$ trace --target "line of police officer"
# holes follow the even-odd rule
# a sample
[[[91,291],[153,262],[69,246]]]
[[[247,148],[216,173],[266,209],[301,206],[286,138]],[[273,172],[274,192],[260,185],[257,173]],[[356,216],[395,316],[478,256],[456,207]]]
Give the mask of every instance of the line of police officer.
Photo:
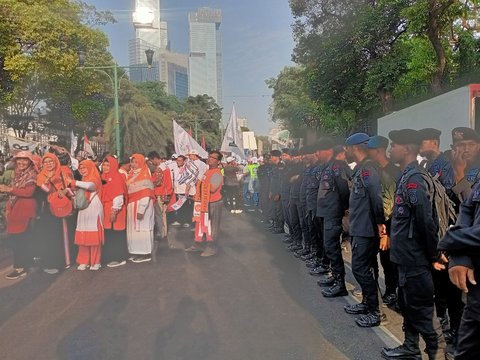
[[[285,223],[289,231],[284,241],[295,256],[306,262],[312,276],[320,276],[318,283],[325,297],[348,296],[345,284],[345,267],[342,255],[341,239],[351,238],[352,258],[352,272],[362,291],[362,303],[344,306],[346,313],[359,315],[355,320],[359,327],[379,326],[386,316],[380,312],[377,256],[380,250],[380,260],[385,277],[385,291],[381,297],[385,305],[399,307],[403,316],[405,340],[398,348],[383,349],[382,356],[387,359],[421,359],[419,336],[423,338],[429,359],[445,359],[446,341],[456,347],[455,359],[480,358],[480,291],[473,279],[480,268],[480,230],[476,226],[479,220],[480,208],[480,136],[470,128],[455,128],[452,132],[452,150],[446,153],[440,151],[440,131],[433,129],[413,130],[407,129],[390,132],[390,157],[386,156],[389,140],[383,137],[357,133],[347,138],[343,146],[336,146],[331,138],[321,138],[316,144],[298,149],[275,150],[271,152],[269,161],[259,167],[258,173],[261,190],[260,207],[273,233],[283,233]],[[458,223],[449,230],[439,245],[439,229],[442,225],[435,208],[432,184],[438,181],[456,205],[460,215]],[[464,290],[469,289],[465,312],[460,288]],[[446,269],[450,260],[450,280]],[[418,154],[426,160],[419,163]],[[458,241],[461,236],[470,240]],[[355,163],[353,170],[347,165]]]

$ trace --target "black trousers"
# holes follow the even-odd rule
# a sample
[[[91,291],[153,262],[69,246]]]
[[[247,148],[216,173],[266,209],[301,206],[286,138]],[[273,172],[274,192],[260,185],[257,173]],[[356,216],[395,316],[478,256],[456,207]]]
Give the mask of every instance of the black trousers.
[[[176,213],[176,221],[177,221],[182,224],[190,224],[192,223],[193,213],[193,202],[191,199],[187,199],[185,203],[183,205]],[[177,194],[177,199],[179,196],[183,196],[183,195]]]
[[[462,291],[452,284],[449,278],[448,271],[436,271],[432,272],[435,292],[435,303],[437,316],[441,318],[445,317],[448,309],[448,314],[450,318],[450,329],[458,329],[462,317],[464,306],[462,299]]]
[[[312,212],[313,211],[306,210],[306,222],[308,230],[308,241],[304,242],[304,248],[308,249],[315,248],[317,253],[321,254],[320,257],[323,257],[323,234],[321,234],[321,226],[318,220]]]
[[[437,353],[443,354],[446,345],[441,330],[441,326],[434,310],[434,288],[431,270],[426,266],[421,266],[417,267],[413,266],[402,266],[398,265],[398,272],[399,285],[398,292],[398,303],[404,319],[404,326],[406,330],[417,336],[417,345],[418,343],[418,334],[420,334],[426,343],[426,350],[430,357]]]
[[[293,242],[297,244],[302,244],[302,231],[300,222],[300,218],[298,210],[298,202],[292,200],[290,203],[289,210],[289,215],[290,223],[289,227],[290,237]]]
[[[299,219],[299,223],[301,231],[302,237],[299,244],[302,245],[302,239],[304,244],[306,242],[308,243],[310,240],[310,235],[308,229],[306,215],[307,217],[306,209],[304,205],[299,201],[294,204],[296,205]]]
[[[374,274],[375,262],[377,261],[376,257],[379,246],[379,239],[374,237],[363,237],[353,236],[352,243],[352,271],[356,280],[359,284],[362,290],[363,296],[363,303],[367,306],[369,311],[379,311],[379,303],[376,278]]]
[[[284,221],[282,204],[281,200],[277,200],[279,201],[273,201],[273,219],[274,229],[277,230],[283,230],[284,225]]]
[[[105,229],[105,243],[102,250],[102,262],[107,265],[109,262],[116,261],[121,262],[127,260],[128,254],[128,249],[126,235],[126,230],[118,231],[110,229]]]
[[[32,249],[31,233],[28,228],[25,232],[17,234],[10,234],[9,237],[10,244],[13,252],[13,268],[22,268],[26,269],[31,266],[33,262]]]
[[[320,218],[323,224],[323,242],[325,254],[328,259],[329,259],[332,273],[332,275],[339,278],[344,279],[345,275],[345,268],[342,253],[340,239],[342,232],[342,218]]]
[[[385,285],[386,287],[385,294],[396,294],[397,289],[398,285],[397,273],[395,265],[391,262],[390,257],[390,251],[389,249],[385,251],[380,250],[380,261],[383,269],[385,280]],[[376,276],[378,280],[378,271]]]
[[[458,340],[455,355],[455,360],[461,360],[480,359],[480,321],[477,317],[479,316],[474,316],[470,310],[467,305],[467,307],[463,313],[458,333]]]
[[[240,190],[240,186],[238,184],[237,186],[233,185],[224,185],[223,188],[225,194],[225,198],[227,206],[229,210],[239,210],[241,209],[243,205],[242,194]]]
[[[282,212],[284,221],[287,225],[289,229],[289,233],[290,232],[291,222],[290,217],[290,213],[289,208],[290,202],[289,198],[287,198],[285,199],[282,194],[281,204],[282,202]]]

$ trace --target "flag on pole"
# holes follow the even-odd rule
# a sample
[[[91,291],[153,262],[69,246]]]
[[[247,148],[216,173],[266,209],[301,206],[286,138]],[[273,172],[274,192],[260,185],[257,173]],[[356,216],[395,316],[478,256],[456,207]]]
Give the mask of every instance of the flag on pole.
[[[201,158],[207,158],[208,154],[188,133],[188,132],[183,129],[174,119],[173,121],[173,130],[175,150],[177,154],[185,155],[191,150],[197,150]]]
[[[29,141],[24,139],[20,139],[9,135],[7,135],[7,138],[9,146],[9,150],[11,155],[14,155],[21,151],[28,151],[33,152],[36,148],[40,144],[34,141]]]
[[[206,146],[204,133],[202,130],[202,136],[201,145],[204,150],[206,150]]]
[[[193,128],[189,127],[189,131],[188,132],[191,137],[193,137],[192,134],[192,129]]]
[[[238,125],[235,107],[233,104],[231,115],[225,132],[223,141],[221,147],[221,152],[230,152],[235,154],[239,156],[243,161],[246,157],[244,151],[242,133]]]
[[[87,152],[92,158],[95,158],[95,154],[92,148],[88,138],[86,134],[84,134],[84,143],[83,150]]]
[[[73,157],[75,153],[75,152],[77,148],[78,137],[74,135],[73,129],[71,132],[71,146],[70,153]]]

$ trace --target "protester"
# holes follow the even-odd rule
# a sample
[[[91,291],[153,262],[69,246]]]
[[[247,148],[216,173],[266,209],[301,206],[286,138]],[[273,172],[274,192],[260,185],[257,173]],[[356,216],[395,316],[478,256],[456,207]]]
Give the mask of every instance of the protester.
[[[131,254],[130,260],[135,263],[147,262],[151,260],[154,237],[154,187],[151,175],[144,156],[140,154],[134,154],[131,158],[131,169],[128,175],[127,183],[128,195],[127,218],[127,240],[129,253]]]
[[[37,172],[36,172],[31,153],[27,151],[21,151],[14,156],[13,160],[15,164],[14,176],[10,186],[6,185],[0,185],[0,192],[8,194],[8,200],[6,206],[6,214],[7,230],[13,251],[13,271],[6,275],[6,279],[16,279],[26,275],[29,267],[32,265],[33,258],[32,249],[32,222],[36,216],[36,202],[34,196],[36,185]]]
[[[79,264],[77,269],[82,271],[88,268],[94,271],[99,270],[101,266],[101,260],[102,246],[104,242],[104,214],[102,201],[103,191],[102,180],[95,164],[92,160],[84,160],[80,162],[79,171],[82,176],[82,181],[72,181],[66,185],[78,190],[76,196],[79,196],[79,189],[85,190],[85,195],[88,201],[87,207],[78,211],[77,218],[77,225],[75,235],[75,243],[78,247],[78,253],[76,261]]]
[[[119,171],[118,160],[112,156],[107,156],[102,164],[102,180],[103,184],[102,201],[104,213],[105,243],[102,252],[103,263],[107,264],[108,267],[115,267],[125,265],[128,256],[128,252],[126,236],[126,218],[127,190],[125,178]]]
[[[242,175],[239,167],[233,157],[228,157],[226,160],[227,162],[224,167],[224,184],[223,189],[225,194],[226,200],[226,205],[228,209],[231,213],[239,214],[243,212],[242,205],[242,198],[241,193],[240,186]]]

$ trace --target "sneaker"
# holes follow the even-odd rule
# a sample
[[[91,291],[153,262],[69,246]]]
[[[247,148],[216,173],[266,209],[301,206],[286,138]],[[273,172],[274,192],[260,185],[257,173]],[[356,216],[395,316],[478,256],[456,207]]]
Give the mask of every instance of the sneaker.
[[[383,304],[388,307],[389,306],[391,306],[395,304],[397,300],[397,298],[396,294],[392,293],[388,294],[385,294],[382,298]]]
[[[137,263],[147,262],[151,261],[151,256],[149,255],[139,255],[141,256],[136,256],[132,261],[132,262]]]
[[[180,226],[181,224],[177,221],[176,221],[172,223],[171,226]]]
[[[204,250],[199,246],[201,245],[197,245],[195,244],[191,246],[190,247],[185,249],[184,251],[187,252],[201,252]]]
[[[27,272],[24,269],[20,268],[19,269],[15,269],[11,272],[6,275],[5,278],[10,280],[14,280],[19,278],[22,277],[26,276]]]
[[[126,264],[126,261],[124,260],[120,262],[116,261],[113,261],[108,263],[107,266],[108,267],[112,268],[124,265]]]
[[[181,226],[184,228],[190,228],[190,224],[186,223]]]
[[[207,245],[205,249],[200,255],[200,256],[205,257],[209,257],[217,254],[217,248],[215,246],[211,245]]]
[[[235,212],[236,214],[236,210],[232,210],[234,209],[230,210],[230,213],[234,214]]]
[[[77,268],[77,270],[83,271],[87,269],[88,267],[88,265],[84,264],[80,264]]]
[[[369,313],[361,316],[356,319],[355,320],[356,324],[361,327],[375,327],[380,325],[381,321],[381,317],[379,313],[377,312],[371,312]]]
[[[243,210],[236,210],[236,213],[239,214],[243,213]]]
[[[45,273],[53,275],[53,274],[57,274],[59,271],[58,269],[54,268],[47,268],[43,270]]]
[[[101,264],[95,264],[91,266],[90,269],[92,271],[96,271],[100,269],[101,268]]]
[[[368,308],[365,304],[361,303],[356,304],[343,306],[346,313],[351,314],[367,314],[368,312]]]

